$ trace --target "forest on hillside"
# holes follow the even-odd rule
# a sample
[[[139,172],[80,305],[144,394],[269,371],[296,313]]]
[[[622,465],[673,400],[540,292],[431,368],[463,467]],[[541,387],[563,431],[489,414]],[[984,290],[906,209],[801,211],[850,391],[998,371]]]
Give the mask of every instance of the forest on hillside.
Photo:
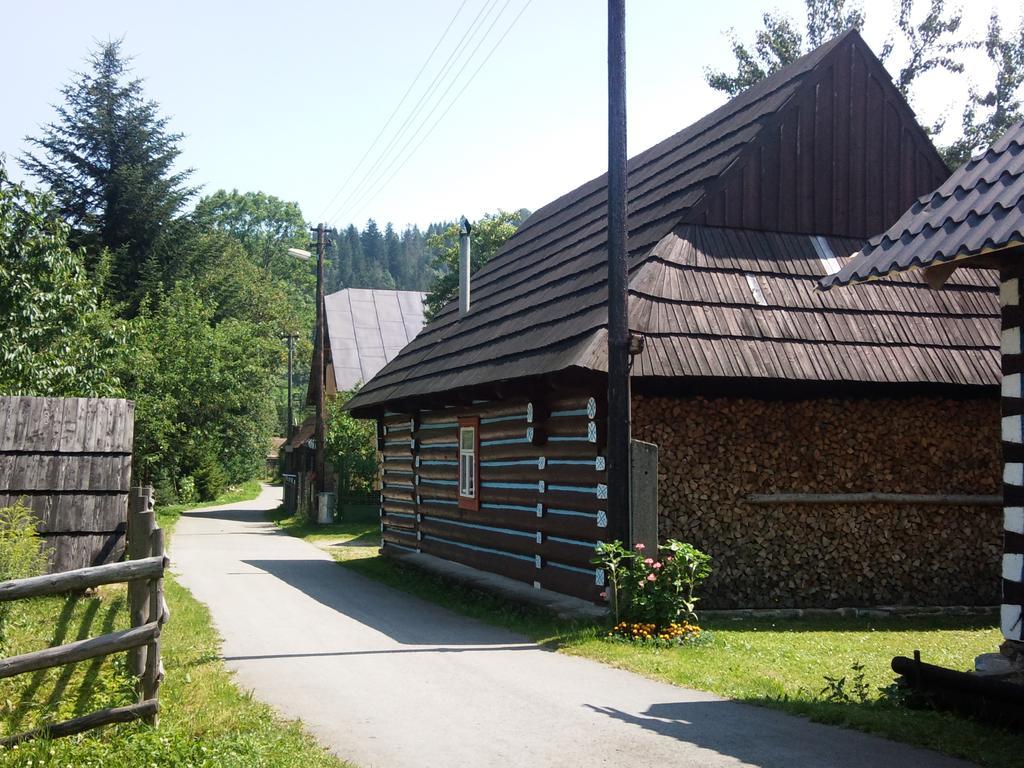
[[[382,288],[425,292],[429,290],[436,274],[433,263],[435,255],[428,244],[429,239],[451,226],[452,222],[431,223],[424,231],[412,224],[399,233],[389,221],[382,230],[374,220],[370,219],[361,231],[354,224],[340,230],[331,228],[328,235],[329,244],[325,268],[325,289],[328,293],[347,288]]]

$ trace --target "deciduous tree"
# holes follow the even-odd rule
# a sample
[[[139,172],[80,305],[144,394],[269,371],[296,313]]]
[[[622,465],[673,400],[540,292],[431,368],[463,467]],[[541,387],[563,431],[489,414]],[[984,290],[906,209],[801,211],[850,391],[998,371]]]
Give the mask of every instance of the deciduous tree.
[[[96,283],[85,267],[83,253],[68,246],[68,226],[52,208],[50,196],[34,193],[9,181],[5,169],[0,164],[0,394],[52,396],[113,396],[122,393],[117,374],[124,351],[125,327],[103,303]]]
[[[442,231],[429,237],[426,243],[433,254],[432,268],[436,275],[429,289],[429,293],[425,301],[425,313],[428,319],[434,317],[447,303],[457,296],[459,280],[458,276],[459,256],[459,224],[453,223]],[[493,214],[487,214],[472,225],[470,238],[471,248],[471,272],[476,272],[488,262],[514,233],[529,214],[525,209],[513,212],[499,211]]]

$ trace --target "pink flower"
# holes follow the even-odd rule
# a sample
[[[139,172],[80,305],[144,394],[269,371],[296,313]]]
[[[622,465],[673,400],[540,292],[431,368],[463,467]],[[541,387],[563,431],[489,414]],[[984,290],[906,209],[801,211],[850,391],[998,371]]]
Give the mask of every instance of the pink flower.
[[[634,548],[638,551],[642,551],[645,549],[645,545],[642,543],[637,543]]]
[[[650,582],[656,581],[656,575],[652,573],[647,576],[647,581],[652,581]]]
[[[659,569],[662,567],[662,563],[658,562],[654,562],[651,566],[655,569]]]
[[[604,592],[604,591],[600,593],[599,596],[602,599],[607,599],[607,592]]]
[[[655,562],[654,561],[653,559],[648,557],[644,559],[643,563],[647,565],[651,565]]]
[[[669,562],[673,561],[673,557],[672,556],[668,556],[664,558],[666,562]]]

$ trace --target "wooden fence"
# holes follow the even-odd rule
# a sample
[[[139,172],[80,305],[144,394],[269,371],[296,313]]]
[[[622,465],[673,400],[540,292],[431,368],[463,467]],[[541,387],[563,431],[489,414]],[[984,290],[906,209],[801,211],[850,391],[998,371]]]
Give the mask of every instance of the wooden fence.
[[[8,747],[38,737],[54,738],[75,734],[104,725],[141,719],[153,725],[157,722],[159,687],[164,675],[160,652],[161,629],[170,617],[164,596],[163,576],[169,561],[165,555],[163,531],[155,526],[151,488],[134,488],[132,492],[132,512],[129,529],[129,548],[132,559],[124,562],[89,567],[36,577],[0,582],[0,602],[78,592],[107,584],[128,582],[131,628],[0,660],[0,679],[128,651],[130,671],[139,677],[138,701],[130,705],[100,710],[84,716],[1,738],[0,746]]]

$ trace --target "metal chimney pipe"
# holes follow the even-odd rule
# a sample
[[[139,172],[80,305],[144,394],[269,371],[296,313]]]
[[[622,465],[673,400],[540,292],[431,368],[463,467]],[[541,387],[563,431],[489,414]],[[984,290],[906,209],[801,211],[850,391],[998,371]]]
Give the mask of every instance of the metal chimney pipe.
[[[470,241],[471,225],[464,215],[460,220],[459,241],[459,313],[460,317],[468,313],[470,308],[470,295],[471,253]]]

